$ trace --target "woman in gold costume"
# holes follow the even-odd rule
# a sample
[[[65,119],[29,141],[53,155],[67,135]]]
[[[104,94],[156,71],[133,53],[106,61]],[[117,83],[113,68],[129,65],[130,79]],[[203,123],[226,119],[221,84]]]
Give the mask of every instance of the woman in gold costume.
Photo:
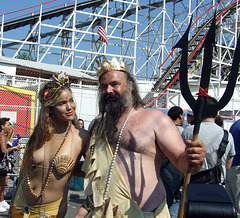
[[[89,138],[89,134],[86,130],[78,128],[74,125],[75,111],[76,106],[73,97],[71,89],[69,87],[69,80],[66,74],[62,73],[53,77],[51,81],[45,84],[41,89],[38,96],[41,104],[41,108],[39,114],[38,121],[31,136],[30,137],[25,150],[22,167],[19,177],[18,184],[14,195],[12,199],[11,206],[9,212],[9,217],[17,218],[22,217],[64,217],[66,210],[62,209],[66,207],[66,185],[70,178],[87,146]]]

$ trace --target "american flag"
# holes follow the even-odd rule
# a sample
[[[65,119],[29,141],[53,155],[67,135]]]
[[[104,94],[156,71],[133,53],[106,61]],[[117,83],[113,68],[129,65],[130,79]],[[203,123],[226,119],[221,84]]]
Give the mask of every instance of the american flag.
[[[99,34],[100,38],[99,39],[104,42],[108,44],[108,41],[105,29],[105,23],[103,19],[101,19],[101,22],[97,33]]]

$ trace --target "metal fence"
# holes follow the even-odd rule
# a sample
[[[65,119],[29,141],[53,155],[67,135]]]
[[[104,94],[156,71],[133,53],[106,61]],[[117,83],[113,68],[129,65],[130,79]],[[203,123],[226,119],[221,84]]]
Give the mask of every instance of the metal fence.
[[[14,135],[19,134],[23,137],[29,137],[36,123],[38,115],[39,109],[38,93],[43,83],[47,81],[46,79],[38,78],[34,78],[22,76],[14,76],[2,74],[0,77],[0,117],[10,117],[13,123],[14,131]],[[84,119],[88,123],[94,118],[97,113],[97,107],[96,98],[97,88],[96,86],[92,86],[76,84],[71,83],[70,87],[72,89],[75,100],[77,107],[76,113],[78,117]],[[90,104],[91,104],[91,110],[84,108]]]
[[[14,141],[18,133],[21,137],[19,141],[19,145],[22,145],[24,148],[18,151],[13,151],[13,155],[15,162],[14,167],[12,173],[8,174],[9,182],[11,181],[11,185],[7,187],[7,192],[11,195],[14,191],[16,183],[20,170],[23,160],[24,149],[26,145],[30,135],[37,121],[39,109],[40,104],[38,98],[38,93],[43,83],[47,81],[46,79],[12,75],[0,74],[0,117],[9,117],[13,125],[14,132],[13,135],[13,139]],[[77,107],[76,113],[78,118],[82,118],[85,122],[86,126],[97,114],[98,109],[97,106],[97,87],[95,86],[77,84],[71,83],[70,86],[73,92],[73,96],[74,96]]]

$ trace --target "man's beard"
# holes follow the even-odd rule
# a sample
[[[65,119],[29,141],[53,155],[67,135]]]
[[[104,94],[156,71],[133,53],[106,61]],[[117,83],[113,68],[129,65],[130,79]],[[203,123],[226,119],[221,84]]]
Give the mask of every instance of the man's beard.
[[[128,88],[125,93],[121,96],[117,93],[113,93],[105,94],[105,95],[101,97],[101,106],[100,110],[102,111],[104,123],[105,123],[105,129],[109,141],[113,140],[114,136],[114,134],[118,131],[117,127],[116,127],[119,120],[126,108],[131,102],[132,104],[132,97],[130,92]]]

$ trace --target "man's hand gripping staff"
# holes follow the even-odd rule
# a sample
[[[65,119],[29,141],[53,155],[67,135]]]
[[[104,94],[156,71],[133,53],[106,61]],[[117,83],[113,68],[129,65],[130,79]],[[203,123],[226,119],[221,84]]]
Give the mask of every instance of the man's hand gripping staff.
[[[204,42],[204,57],[202,70],[199,91],[197,94],[198,96],[197,100],[195,100],[190,91],[188,84],[187,76],[188,72],[187,68],[188,58],[188,36],[191,24],[192,18],[187,30],[183,36],[175,46],[182,49],[182,54],[180,66],[180,82],[181,92],[184,98],[189,105],[192,109],[194,113],[194,119],[195,121],[193,133],[192,145],[194,145],[196,140],[198,139],[199,128],[203,118],[213,111],[218,111],[225,107],[230,100],[233,94],[236,81],[238,74],[239,65],[240,59],[240,37],[239,35],[234,55],[233,63],[231,68],[231,72],[229,75],[229,81],[227,85],[226,89],[222,97],[216,104],[210,105],[206,103],[206,100],[209,84],[212,62],[213,47],[215,46],[215,34],[216,14],[214,14],[213,20]],[[195,169],[190,166],[193,164],[196,166],[198,164],[194,153],[197,153],[201,151],[200,147],[191,147],[190,141],[187,141],[187,145],[186,149],[187,155],[187,160],[189,164],[186,175],[184,179],[183,189],[182,193],[180,206],[178,216],[178,218],[182,218],[184,213],[185,190],[190,181],[191,173],[194,173]],[[201,165],[198,166],[201,168]],[[200,164],[200,158],[199,161]]]

